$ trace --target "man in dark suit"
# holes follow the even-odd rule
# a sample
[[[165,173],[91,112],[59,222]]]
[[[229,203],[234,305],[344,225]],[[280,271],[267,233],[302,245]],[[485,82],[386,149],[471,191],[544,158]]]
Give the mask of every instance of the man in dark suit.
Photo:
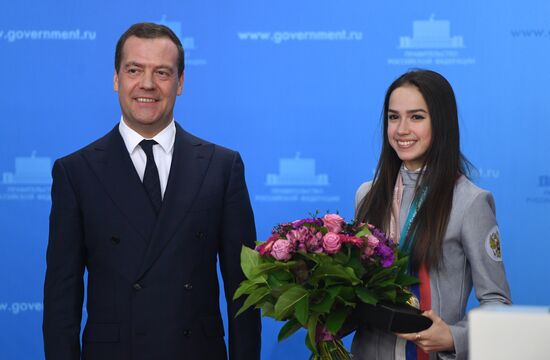
[[[238,153],[202,140],[184,131],[173,119],[174,100],[182,92],[184,59],[183,48],[177,36],[165,26],[141,22],[129,28],[118,40],[115,57],[114,89],[118,92],[122,115],[120,123],[105,136],[80,150],[55,162],[53,170],[52,203],[44,296],[43,332],[46,359],[98,359],[102,360],[151,359],[227,359],[227,353],[219,304],[219,289],[216,265],[219,256],[228,308],[229,352],[230,359],[260,359],[260,322],[258,311],[248,311],[235,318],[240,303],[232,301],[233,294],[243,277],[240,267],[241,245],[254,246],[255,232],[253,215],[245,182],[243,164]],[[80,346],[80,330],[84,292],[84,270],[88,273],[86,306],[88,315]]]

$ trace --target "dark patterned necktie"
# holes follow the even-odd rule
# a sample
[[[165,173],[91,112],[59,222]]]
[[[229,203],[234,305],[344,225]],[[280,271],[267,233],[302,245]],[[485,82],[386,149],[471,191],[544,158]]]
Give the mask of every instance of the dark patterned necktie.
[[[143,149],[147,157],[147,160],[143,180],[143,184],[151,201],[151,202],[156,213],[158,215],[161,205],[162,200],[160,183],[158,170],[154,159],[152,147],[158,143],[153,140],[142,140],[140,143],[141,148]]]

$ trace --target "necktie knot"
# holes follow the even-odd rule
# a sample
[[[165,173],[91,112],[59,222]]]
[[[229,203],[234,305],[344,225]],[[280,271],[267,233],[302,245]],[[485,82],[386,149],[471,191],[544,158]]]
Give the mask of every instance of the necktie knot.
[[[143,139],[139,144],[145,153],[148,159],[153,155],[152,148],[154,145],[159,144],[154,140],[147,140]]]

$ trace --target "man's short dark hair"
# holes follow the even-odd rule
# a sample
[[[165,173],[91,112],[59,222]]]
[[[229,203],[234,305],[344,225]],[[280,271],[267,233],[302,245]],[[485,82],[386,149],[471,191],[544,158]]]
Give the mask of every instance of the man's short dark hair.
[[[178,51],[178,78],[182,75],[184,68],[184,50],[181,42],[174,32],[166,26],[153,23],[144,22],[142,23],[137,23],[133,25],[121,35],[117,43],[115,53],[115,71],[118,73],[120,69],[120,65],[122,56],[122,49],[127,39],[132,36],[144,39],[169,38],[176,46]]]

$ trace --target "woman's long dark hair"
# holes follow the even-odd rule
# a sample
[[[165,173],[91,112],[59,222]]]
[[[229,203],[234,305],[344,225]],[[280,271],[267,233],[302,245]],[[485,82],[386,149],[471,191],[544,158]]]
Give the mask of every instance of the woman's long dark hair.
[[[432,132],[431,144],[425,156],[425,163],[416,189],[427,189],[425,198],[418,210],[417,215],[410,226],[407,241],[411,240],[410,234],[415,234],[410,257],[412,268],[418,270],[422,263],[429,269],[440,265],[442,257],[442,244],[451,212],[455,182],[460,174],[468,175],[471,164],[460,152],[459,129],[456,100],[452,87],[442,75],[430,70],[414,70],[406,73],[395,80],[387,90],[384,101],[382,134],[383,140],[382,148],[371,189],[361,203],[355,216],[359,220],[368,222],[385,229],[389,228],[394,187],[402,162],[389,143],[387,134],[389,98],[394,90],[403,86],[414,86],[420,91],[427,105],[431,120]],[[414,196],[419,196],[418,190]]]

